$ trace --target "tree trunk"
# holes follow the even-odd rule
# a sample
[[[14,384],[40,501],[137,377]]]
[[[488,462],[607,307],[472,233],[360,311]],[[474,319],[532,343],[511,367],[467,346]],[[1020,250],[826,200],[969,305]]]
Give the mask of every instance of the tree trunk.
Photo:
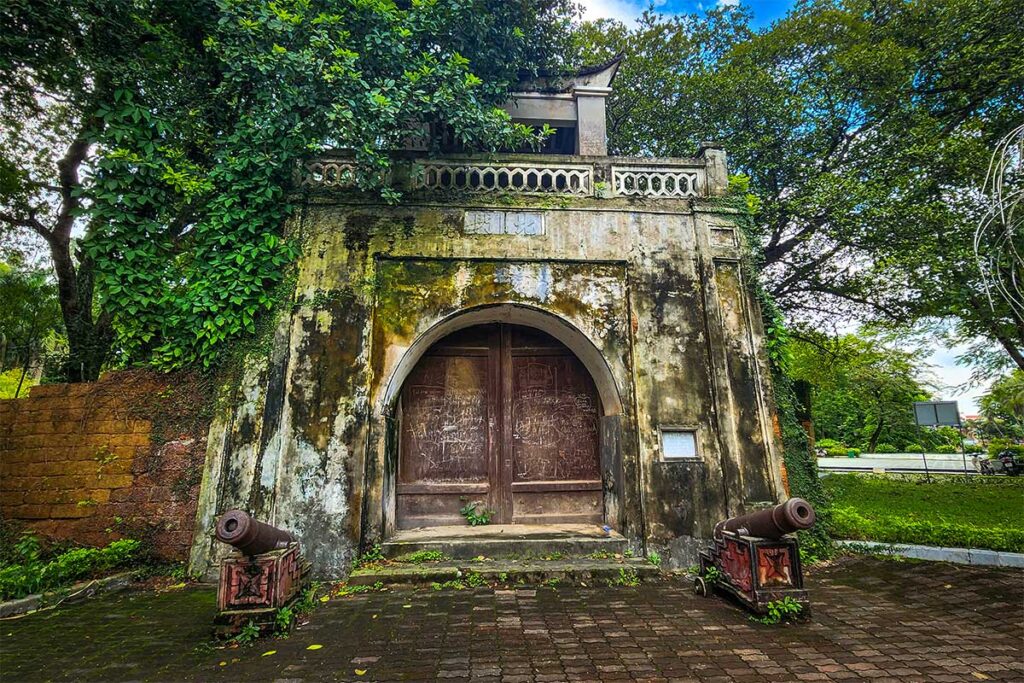
[[[48,242],[58,286],[58,297],[69,344],[69,356],[64,368],[64,373],[68,382],[91,381],[97,379],[111,347],[113,336],[109,315],[102,315],[98,321],[93,316],[94,273],[92,260],[80,249],[73,255],[71,249],[72,241],[71,234],[80,200],[76,193],[80,187],[79,170],[88,155],[89,145],[87,132],[101,124],[94,122],[86,122],[57,165],[62,198],[61,208],[52,230],[38,230]]]
[[[113,339],[113,331],[108,314],[101,314],[97,320],[93,315],[94,272],[91,260],[80,250],[77,269],[72,264],[70,273],[65,276],[68,281],[67,293],[59,267],[57,268],[61,310],[67,333],[69,352],[64,371],[68,382],[95,381],[108,357]],[[54,254],[55,269],[59,258]]]
[[[26,350],[26,356],[22,368],[18,384],[13,398],[18,398],[29,368],[31,356],[27,348]]]
[[[868,453],[875,453],[876,451],[878,441],[884,425],[884,417],[880,412],[876,426],[869,439],[868,448]]]

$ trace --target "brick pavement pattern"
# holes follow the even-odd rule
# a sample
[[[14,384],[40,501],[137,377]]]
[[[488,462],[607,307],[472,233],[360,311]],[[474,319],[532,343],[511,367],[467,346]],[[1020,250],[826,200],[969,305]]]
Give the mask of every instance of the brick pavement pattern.
[[[862,680],[941,683],[949,681],[1024,680],[1024,572],[928,563],[901,563],[849,557],[808,574],[815,614],[809,623],[777,627],[758,625],[731,603],[694,596],[683,581],[628,587],[574,587],[458,591],[394,591],[331,599],[288,639],[267,639],[247,648],[212,651],[204,645],[215,609],[212,591],[205,589],[117,596],[1,623],[0,678],[4,681],[68,680],[251,681],[488,681],[507,683],[551,681],[809,681]]]

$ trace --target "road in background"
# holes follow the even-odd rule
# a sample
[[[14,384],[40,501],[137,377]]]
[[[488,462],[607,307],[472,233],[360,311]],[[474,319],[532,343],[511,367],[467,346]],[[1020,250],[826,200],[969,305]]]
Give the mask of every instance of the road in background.
[[[925,465],[921,454],[863,454],[857,458],[839,457],[826,457],[817,459],[820,476],[832,472],[852,472],[856,471],[871,472],[882,468],[885,472],[925,473]],[[959,454],[926,454],[927,462],[927,470],[931,473],[953,473],[964,474],[964,457]],[[966,459],[967,473],[972,475],[978,473],[969,454]]]

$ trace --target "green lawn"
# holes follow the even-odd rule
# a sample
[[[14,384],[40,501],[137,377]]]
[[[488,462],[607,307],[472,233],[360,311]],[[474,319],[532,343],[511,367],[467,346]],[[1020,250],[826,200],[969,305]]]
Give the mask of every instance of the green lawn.
[[[1024,478],[939,476],[928,482],[921,475],[886,475],[834,474],[823,478],[823,484],[832,497],[832,532],[835,537],[845,539],[975,548],[1024,552]]]

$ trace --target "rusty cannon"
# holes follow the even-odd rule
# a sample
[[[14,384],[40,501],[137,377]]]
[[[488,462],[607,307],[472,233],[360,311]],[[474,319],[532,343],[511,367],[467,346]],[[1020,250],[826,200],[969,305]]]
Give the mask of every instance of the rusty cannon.
[[[770,508],[731,518],[717,524],[714,530],[714,538],[720,538],[725,530],[739,535],[777,540],[788,534],[811,528],[816,520],[816,515],[811,504],[800,498],[792,498],[785,502]]]
[[[817,518],[813,507],[804,499],[792,498],[782,504],[722,521],[716,525],[710,547],[700,553],[700,572],[694,583],[694,592],[705,596],[714,590],[730,595],[756,614],[767,614],[771,605],[798,603],[800,615],[809,615],[809,598],[804,589],[798,542],[795,532],[812,528]]]
[[[250,622],[260,629],[262,635],[282,628],[277,612],[296,603],[309,581],[310,565],[301,555],[299,542],[288,532],[258,520],[243,510],[230,510],[219,517],[215,527],[215,538],[237,550],[221,561],[218,590],[218,614],[215,620],[215,633],[221,637],[232,637],[240,632]]]
[[[251,556],[270,552],[277,549],[286,548],[295,541],[294,537],[288,532],[257,520],[246,512],[237,509],[228,511],[221,516],[216,523],[215,534],[217,540],[232,546],[244,555]]]

